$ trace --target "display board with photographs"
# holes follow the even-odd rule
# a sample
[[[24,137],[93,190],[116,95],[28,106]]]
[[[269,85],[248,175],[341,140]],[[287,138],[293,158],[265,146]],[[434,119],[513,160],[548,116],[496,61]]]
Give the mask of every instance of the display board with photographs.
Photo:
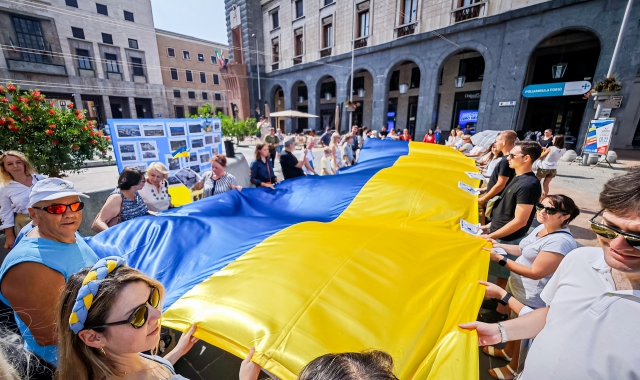
[[[144,171],[152,162],[161,162],[168,168],[172,176],[179,172],[182,168],[187,168],[196,173],[203,173],[211,168],[210,158],[222,151],[221,121],[217,119],[108,119],[108,125],[119,172],[125,167],[134,167]],[[173,158],[172,153],[184,146],[189,152],[189,157]]]

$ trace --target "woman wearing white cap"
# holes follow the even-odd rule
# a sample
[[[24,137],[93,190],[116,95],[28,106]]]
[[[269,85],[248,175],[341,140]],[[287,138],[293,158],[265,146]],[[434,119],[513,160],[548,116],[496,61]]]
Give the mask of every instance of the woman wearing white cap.
[[[0,155],[0,229],[5,230],[5,249],[12,249],[17,235],[23,227],[31,221],[27,210],[29,198],[32,186],[40,180],[45,179],[46,176],[35,174],[35,171],[27,159],[22,153],[15,151],[7,151]]]

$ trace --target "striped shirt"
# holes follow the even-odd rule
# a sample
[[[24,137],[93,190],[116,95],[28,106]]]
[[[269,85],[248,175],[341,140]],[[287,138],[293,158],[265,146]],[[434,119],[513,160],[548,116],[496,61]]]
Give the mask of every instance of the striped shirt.
[[[223,176],[217,179],[212,178],[213,174],[212,171],[206,171],[203,176],[204,185],[203,192],[203,198],[209,197],[213,195],[217,195],[232,190],[232,186],[237,186],[236,180],[234,176],[230,174],[225,172]]]
[[[125,196],[117,189],[110,195],[118,194],[122,197],[121,221],[123,222],[138,217],[143,216],[148,214],[148,209],[142,198],[136,190],[135,195],[135,199],[136,200],[132,201]]]

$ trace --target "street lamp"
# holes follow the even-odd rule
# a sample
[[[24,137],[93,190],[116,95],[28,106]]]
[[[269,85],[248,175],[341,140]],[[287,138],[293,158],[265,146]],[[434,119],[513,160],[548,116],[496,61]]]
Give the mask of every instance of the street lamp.
[[[261,88],[260,79],[259,60],[259,53],[258,42],[256,34],[252,34],[252,37],[255,38],[256,42],[256,66],[258,78],[258,91],[259,105],[261,105]]]
[[[365,96],[365,90],[364,88],[360,88],[359,90],[358,88],[358,96],[362,98],[366,97]]]
[[[466,78],[465,76],[459,76],[455,78],[455,87],[458,88],[462,88],[464,85]]]
[[[326,92],[325,95],[325,100],[330,101],[332,97],[332,96],[330,92]]]
[[[563,77],[565,73],[566,69],[568,65],[567,63],[557,63],[559,64],[552,65],[552,75],[553,79],[559,79]]]
[[[399,93],[402,94],[406,94],[408,90],[408,84],[400,84],[399,87]]]

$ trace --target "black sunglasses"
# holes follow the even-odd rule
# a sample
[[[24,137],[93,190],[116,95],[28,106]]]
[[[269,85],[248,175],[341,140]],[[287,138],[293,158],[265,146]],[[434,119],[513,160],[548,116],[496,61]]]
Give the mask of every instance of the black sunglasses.
[[[80,202],[76,202],[69,204],[56,204],[44,207],[40,207],[32,206],[32,208],[36,209],[43,210],[50,214],[57,215],[64,214],[69,207],[73,212],[81,211],[84,207],[84,203],[79,201]]]
[[[106,323],[100,326],[91,327],[90,329],[100,329],[105,328],[109,326],[115,326],[119,325],[130,324],[133,328],[138,329],[144,326],[148,319],[148,305],[154,308],[158,307],[160,300],[160,296],[159,291],[157,287],[151,287],[152,289],[149,298],[145,304],[141,305],[135,309],[128,319],[121,321],[116,322]]]
[[[595,221],[596,218],[603,213],[604,210],[601,210],[589,221],[591,225],[591,229],[598,235],[608,239],[614,239],[619,236],[623,236],[627,243],[634,248],[640,249],[640,236],[625,232],[613,227],[602,224]]]
[[[544,204],[538,202],[535,206],[538,212],[539,211],[545,210],[545,212],[549,215],[554,215],[558,213],[565,214],[563,215],[569,214],[566,212],[558,209],[554,207],[547,207],[543,205]]]

